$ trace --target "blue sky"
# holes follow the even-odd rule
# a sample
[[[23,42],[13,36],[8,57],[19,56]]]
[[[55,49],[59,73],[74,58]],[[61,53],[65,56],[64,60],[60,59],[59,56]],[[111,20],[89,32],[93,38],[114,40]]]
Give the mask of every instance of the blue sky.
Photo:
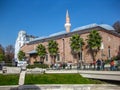
[[[67,9],[69,10],[69,14],[71,19],[71,23],[72,25],[71,29],[85,25],[94,23],[101,24],[105,23],[106,24],[113,25],[114,22],[120,20],[120,0],[0,0],[0,44],[5,47],[6,46],[11,44],[14,45],[17,37],[17,35],[20,30],[24,30],[29,34],[37,36],[47,36],[51,34],[65,30],[64,26],[65,22],[66,11]]]

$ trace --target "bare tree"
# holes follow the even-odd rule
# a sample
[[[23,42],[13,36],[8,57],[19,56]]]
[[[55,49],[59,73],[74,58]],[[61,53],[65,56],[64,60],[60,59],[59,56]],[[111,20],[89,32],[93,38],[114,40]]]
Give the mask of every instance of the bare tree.
[[[4,48],[0,43],[0,54],[5,54]]]
[[[5,54],[3,46],[0,44],[0,61],[4,61],[5,58]]]
[[[12,61],[12,60],[14,57],[14,47],[12,45],[8,45],[7,47],[6,45],[5,51],[6,61]]]
[[[116,21],[113,25],[113,27],[114,27],[116,32],[120,33],[120,21]]]

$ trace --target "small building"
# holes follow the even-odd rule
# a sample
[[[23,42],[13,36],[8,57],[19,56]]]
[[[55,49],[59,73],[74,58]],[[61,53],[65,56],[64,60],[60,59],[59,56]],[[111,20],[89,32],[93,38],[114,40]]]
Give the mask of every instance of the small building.
[[[15,56],[14,57],[17,62],[18,60],[18,56],[17,55],[21,47],[25,45],[27,42],[32,40],[36,38],[36,37],[32,35],[28,35],[24,30],[21,30],[18,34],[18,36],[16,40],[15,47]]]

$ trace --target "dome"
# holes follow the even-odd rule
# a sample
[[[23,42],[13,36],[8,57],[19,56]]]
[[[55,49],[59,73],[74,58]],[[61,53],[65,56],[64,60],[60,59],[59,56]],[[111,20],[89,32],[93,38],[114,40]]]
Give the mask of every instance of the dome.
[[[105,29],[110,30],[115,30],[113,27],[107,24],[100,24],[99,26]]]

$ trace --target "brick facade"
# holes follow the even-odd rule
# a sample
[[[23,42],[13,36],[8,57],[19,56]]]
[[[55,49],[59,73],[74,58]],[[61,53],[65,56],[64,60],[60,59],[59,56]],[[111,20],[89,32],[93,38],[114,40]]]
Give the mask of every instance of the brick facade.
[[[91,30],[98,30],[100,35],[101,35],[104,46],[103,52],[101,49],[98,53],[96,57],[96,59],[100,58],[107,59],[110,57],[117,56],[120,51],[120,35],[119,35],[116,33],[110,30],[105,30],[104,28],[100,27],[94,27],[96,28],[91,28],[83,30],[80,30],[68,33],[63,34],[56,36],[51,37],[38,40],[30,42],[22,47],[21,50],[23,50],[26,54],[26,55],[29,59],[29,60],[32,65],[35,60],[39,61],[40,60],[39,56],[38,56],[35,54],[31,55],[27,53],[33,50],[35,50],[36,46],[41,43],[45,46],[47,50],[47,47],[48,41],[52,39],[52,40],[56,40],[58,44],[59,48],[60,61],[59,59],[59,61],[56,60],[57,63],[64,62],[70,62],[74,64],[77,63],[77,59],[71,54],[70,42],[70,38],[73,34],[77,33],[84,39],[85,45],[83,46],[82,55],[82,60],[86,63],[91,63],[93,61],[91,56],[89,52],[88,54],[88,49],[86,48],[87,42],[86,43],[87,36]],[[47,52],[48,57],[48,61],[44,60],[44,64],[45,63],[50,65],[52,62],[52,60],[50,56],[48,51]],[[100,55],[103,53],[103,56]]]

